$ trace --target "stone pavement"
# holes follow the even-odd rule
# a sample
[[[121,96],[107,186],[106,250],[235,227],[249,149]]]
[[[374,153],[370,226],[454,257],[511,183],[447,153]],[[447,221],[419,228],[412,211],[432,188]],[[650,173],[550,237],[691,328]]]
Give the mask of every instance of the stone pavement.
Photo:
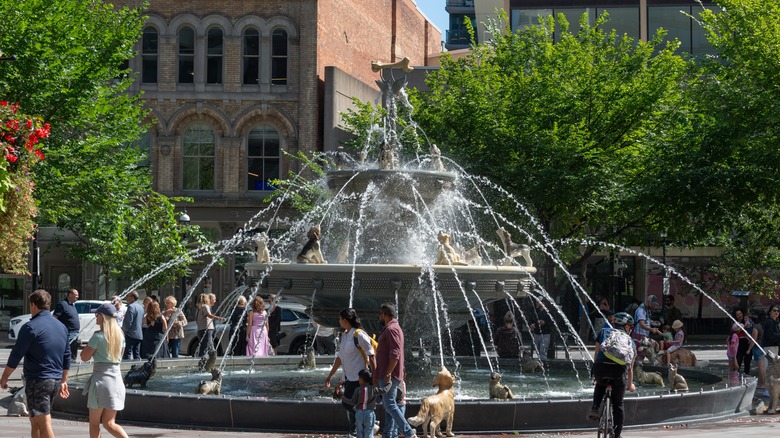
[[[780,433],[780,415],[747,415],[740,417],[717,422],[693,423],[686,425],[624,429],[623,436],[627,438],[681,438],[685,437],[708,438],[732,438],[737,435],[758,436],[772,436]],[[251,431],[203,430],[190,430],[183,427],[175,429],[168,426],[156,427],[152,425],[122,424],[129,436],[141,438],[174,437],[205,437],[214,438],[242,436],[285,438],[317,437],[322,438],[339,438],[343,435],[277,433],[263,433]],[[0,389],[0,437],[6,438],[25,437],[30,436],[29,422],[27,418],[12,417],[6,416],[6,408],[11,398],[7,391]],[[60,438],[88,437],[88,425],[85,417],[71,417],[55,414],[53,425],[56,436]],[[708,360],[712,363],[723,363],[725,358],[725,345],[717,345],[720,340],[714,341],[692,339],[690,347],[695,350],[699,360]],[[525,436],[534,438],[594,436],[595,431],[588,431],[540,433],[528,434],[503,434],[495,436]],[[6,337],[0,339],[0,365],[4,365],[10,352]],[[12,375],[10,386],[21,386],[19,369]],[[487,435],[469,435],[457,434],[459,438],[482,437]],[[457,431],[457,412],[455,426]],[[104,436],[109,436],[103,431]]]

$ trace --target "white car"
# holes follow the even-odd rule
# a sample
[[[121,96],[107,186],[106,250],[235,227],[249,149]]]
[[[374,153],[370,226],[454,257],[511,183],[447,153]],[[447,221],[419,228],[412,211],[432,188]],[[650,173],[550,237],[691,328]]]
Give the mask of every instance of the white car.
[[[317,330],[316,326],[305,313],[305,306],[285,301],[281,301],[278,306],[282,309],[281,320],[281,332],[285,334],[281,338],[278,350],[279,354],[296,354],[300,355],[304,353],[306,342],[310,342],[311,337],[316,332],[315,350],[321,354],[335,354],[335,336],[332,329],[328,329],[323,327]],[[195,321],[190,321],[184,328],[185,335],[181,345],[181,353],[193,356],[197,349],[199,341],[197,334],[197,326]],[[215,341],[219,356],[224,352],[223,346],[229,344],[229,323],[217,323],[215,327]]]
[[[92,300],[80,300],[75,302],[76,311],[79,315],[80,327],[80,332],[78,338],[82,344],[86,344],[94,333],[98,330],[95,315],[97,309],[100,305],[110,301]],[[11,319],[9,325],[8,339],[15,341],[17,339],[20,328],[31,319],[31,314],[24,314]]]

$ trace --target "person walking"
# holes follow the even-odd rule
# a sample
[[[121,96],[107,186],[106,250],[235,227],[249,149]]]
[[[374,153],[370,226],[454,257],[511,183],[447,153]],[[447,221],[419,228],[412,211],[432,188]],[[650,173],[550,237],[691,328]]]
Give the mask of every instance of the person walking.
[[[75,361],[78,352],[79,342],[78,337],[80,330],[80,322],[78,313],[75,307],[75,303],[79,297],[79,292],[75,289],[70,289],[67,295],[66,299],[57,304],[52,315],[59,320],[64,325],[68,331],[68,337],[69,347],[71,351],[71,358]]]
[[[141,343],[143,339],[143,331],[142,322],[144,314],[144,309],[138,301],[138,292],[132,291],[125,297],[128,303],[122,324],[122,328],[125,339],[125,350],[123,356],[123,360],[128,360],[141,359]]]
[[[750,351],[750,344],[751,342],[747,335],[748,333],[752,333],[754,324],[748,315],[745,315],[743,309],[738,308],[733,311],[733,315],[736,321],[741,324],[743,329],[737,332],[737,334],[739,341],[736,357],[737,365],[737,371],[739,371],[744,362],[744,373],[749,375],[751,370],[752,355],[752,351]]]
[[[61,398],[69,398],[68,377],[71,361],[67,329],[50,314],[51,296],[47,291],[38,289],[29,296],[31,320],[20,328],[16,342],[9,356],[6,366],[0,379],[0,387],[7,390],[9,377],[18,366],[21,360],[24,359],[23,374],[25,381],[24,389],[30,414],[31,436],[37,438],[54,438],[51,420],[51,409],[53,400],[58,393]]]
[[[96,310],[96,322],[100,330],[95,332],[81,353],[82,361],[94,360],[92,375],[85,385],[84,392],[87,396],[87,406],[89,410],[89,432],[90,438],[99,438],[101,435],[100,424],[114,437],[128,438],[128,436],[122,427],[115,422],[117,413],[124,409],[125,395],[125,390],[120,367],[122,352],[125,344],[123,333],[116,320],[117,312],[115,306],[109,303],[104,303]]]
[[[383,436],[388,437],[393,426],[403,429],[403,433],[406,438],[416,437],[416,431],[408,423],[401,412],[396,400],[397,392],[400,383],[404,378],[404,334],[396,318],[396,310],[394,305],[390,303],[385,303],[380,306],[379,320],[384,329],[378,341],[376,364],[376,370],[374,374],[374,383],[383,388],[388,381],[392,383],[386,395],[382,397],[385,415],[390,417],[393,421],[385,421]]]
[[[326,379],[326,388],[330,388],[332,378],[339,368],[343,366],[343,394],[346,399],[351,399],[356,389],[360,386],[359,379],[359,372],[364,369],[376,370],[375,352],[371,339],[365,331],[361,329],[361,322],[355,310],[351,308],[344,308],[339,313],[339,324],[342,330],[340,337],[340,346],[333,365]],[[356,436],[356,418],[354,408],[346,403],[342,403],[347,412],[349,423],[349,435]]]
[[[165,318],[170,329],[167,336],[169,353],[172,358],[179,358],[180,345],[184,336],[184,328],[187,324],[187,320],[182,310],[177,308],[177,301],[173,294],[165,297],[164,301],[165,309],[162,313]]]
[[[279,335],[281,331],[282,309],[278,306],[281,296],[277,297],[272,294],[268,296],[268,300],[270,307],[268,318],[269,328],[269,341],[274,354],[278,354],[278,348],[280,344],[280,339]]]
[[[247,335],[246,331],[248,314],[247,316],[246,313],[247,299],[242,295],[237,298],[237,303],[231,314],[229,319],[230,323],[230,339],[235,340],[232,350],[232,356],[244,356],[246,352],[247,340],[246,342]]]
[[[196,318],[198,339],[200,340],[197,351],[197,356],[202,357],[215,348],[214,343],[214,334],[215,328],[214,319],[225,321],[225,318],[214,315],[211,310],[216,301],[211,299],[211,294],[206,293],[202,293],[199,297],[197,304]]]
[[[250,357],[260,357],[269,355],[270,345],[268,335],[268,326],[267,313],[265,310],[265,302],[261,296],[255,296],[250,305],[251,309],[247,316],[247,324],[248,328],[246,338],[247,342],[246,355]]]
[[[529,324],[530,333],[532,333],[534,345],[540,360],[545,361],[547,360],[547,356],[553,324],[549,313],[540,299],[535,300],[535,318],[533,322]]]
[[[620,438],[624,420],[624,410],[623,401],[626,388],[631,392],[635,392],[635,386],[633,382],[633,367],[636,356],[636,348],[629,335],[634,325],[632,316],[624,312],[615,313],[614,327],[606,326],[598,333],[594,354],[594,364],[592,369],[595,385],[592,407],[587,416],[588,420],[599,421],[599,407],[609,385],[613,386],[611,399],[613,411],[614,427],[614,438]],[[614,354],[618,350],[622,350],[622,354]],[[619,347],[613,350],[613,346]]]

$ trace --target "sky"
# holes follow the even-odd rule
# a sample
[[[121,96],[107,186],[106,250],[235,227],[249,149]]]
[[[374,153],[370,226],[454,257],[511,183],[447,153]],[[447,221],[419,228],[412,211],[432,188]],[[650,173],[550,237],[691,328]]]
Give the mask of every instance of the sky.
[[[446,0],[417,0],[418,7],[440,30],[442,34],[442,39],[446,38],[446,32],[449,27],[449,16],[445,9]]]

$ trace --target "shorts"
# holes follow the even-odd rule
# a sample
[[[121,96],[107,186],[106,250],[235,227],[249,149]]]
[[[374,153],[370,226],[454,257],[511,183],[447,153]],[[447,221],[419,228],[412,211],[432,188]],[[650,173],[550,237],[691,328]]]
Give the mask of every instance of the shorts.
[[[752,354],[754,361],[758,361],[764,358],[765,356],[764,352],[757,346],[753,346],[755,347],[752,350]]]
[[[31,417],[50,414],[53,400],[60,391],[61,383],[61,379],[48,379],[30,378],[25,381],[25,392],[27,399],[28,408]]]

